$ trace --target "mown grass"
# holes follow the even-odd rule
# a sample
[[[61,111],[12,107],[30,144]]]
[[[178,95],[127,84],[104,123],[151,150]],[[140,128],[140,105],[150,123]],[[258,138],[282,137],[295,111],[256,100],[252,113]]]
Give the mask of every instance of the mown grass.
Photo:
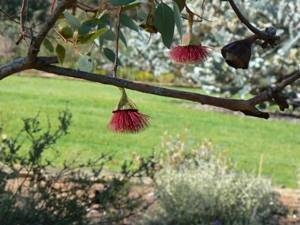
[[[62,139],[56,147],[62,152],[62,157],[57,159],[57,163],[76,158],[83,160],[96,157],[103,153],[109,153],[113,155],[116,163],[124,159],[128,159],[134,153],[146,155],[154,151],[164,151],[159,147],[165,132],[174,135],[181,133],[187,128],[191,137],[200,142],[206,139],[211,140],[216,149],[226,152],[237,164],[240,169],[257,172],[261,156],[263,155],[263,174],[273,178],[276,184],[296,187],[297,179],[297,173],[300,163],[300,123],[275,120],[265,120],[209,111],[202,111],[184,101],[144,94],[130,91],[129,94],[141,111],[151,115],[151,127],[138,134],[116,134],[109,131],[107,125],[111,116],[111,112],[115,107],[119,98],[119,90],[114,87],[77,80],[58,79],[17,76],[12,76],[0,82],[0,122],[7,134],[15,134],[22,126],[21,118],[32,117],[39,112],[42,117],[54,120],[59,112],[67,107],[74,114],[70,134]]]

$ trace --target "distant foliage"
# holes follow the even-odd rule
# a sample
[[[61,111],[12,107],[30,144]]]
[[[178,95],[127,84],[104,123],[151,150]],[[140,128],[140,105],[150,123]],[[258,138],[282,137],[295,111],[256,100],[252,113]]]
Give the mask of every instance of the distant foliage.
[[[188,153],[184,153],[185,143],[181,143],[177,137],[174,142],[167,141],[171,151],[168,157],[170,159],[168,165],[157,174],[156,179],[157,183],[156,188],[156,193],[158,204],[154,212],[150,212],[141,224],[154,225],[184,225],[188,224],[193,225],[272,225],[279,224],[279,217],[285,215],[286,210],[279,201],[278,197],[273,190],[269,180],[244,173],[238,173],[234,171],[232,165],[224,156],[213,153],[211,144],[207,143],[199,147],[198,151],[193,150]]]
[[[195,23],[195,33],[197,37],[204,45],[211,46],[213,56],[204,63],[196,65],[188,66],[175,65],[168,60],[169,52],[161,43],[159,34],[151,34],[151,37],[143,32],[139,34],[130,31],[128,42],[128,50],[123,52],[120,57],[127,65],[131,65],[142,70],[152,70],[157,77],[166,72],[171,72],[183,82],[187,83],[200,85],[204,89],[209,92],[213,92],[222,93],[230,95],[237,94],[243,96],[249,93],[255,93],[282,76],[297,68],[298,64],[297,60],[300,58],[299,42],[300,38],[300,0],[280,1],[251,1],[247,0],[239,1],[240,8],[251,21],[263,30],[268,26],[272,26],[277,28],[277,33],[281,35],[282,41],[277,47],[267,50],[257,46],[253,49],[252,58],[250,62],[250,66],[248,70],[235,70],[227,65],[221,55],[220,48],[231,41],[238,40],[246,37],[250,35],[246,28],[241,24],[226,1],[213,0],[205,3],[204,21],[200,23]],[[201,13],[201,1],[188,2],[196,12]],[[294,89],[288,89],[287,94],[292,97],[296,97],[297,90],[295,86]],[[182,21],[184,26],[182,31],[187,32],[186,27],[188,21]],[[179,35],[175,36],[174,43],[180,44]]]

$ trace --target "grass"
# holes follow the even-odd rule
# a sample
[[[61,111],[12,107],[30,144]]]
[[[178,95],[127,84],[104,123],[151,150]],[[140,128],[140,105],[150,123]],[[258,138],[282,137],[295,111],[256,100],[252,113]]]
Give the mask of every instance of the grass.
[[[217,150],[224,151],[237,162],[238,168],[250,171],[257,172],[261,156],[263,155],[263,174],[273,178],[277,185],[285,185],[291,187],[296,187],[297,181],[297,173],[300,163],[300,124],[291,122],[274,120],[265,120],[241,116],[208,111],[202,111],[182,101],[134,92],[130,90],[129,94],[141,111],[151,116],[151,127],[138,134],[115,134],[106,129],[111,116],[111,112],[115,107],[119,98],[118,88],[77,80],[55,79],[19,76],[12,76],[0,82],[0,122],[7,134],[14,134],[20,129],[22,124],[21,119],[34,116],[38,112],[45,118],[53,120],[57,117],[58,112],[68,107],[74,116],[70,134],[62,139],[56,147],[62,152],[62,158],[57,159],[58,164],[65,159],[70,160],[80,156],[81,160],[96,157],[102,153],[110,153],[115,157],[116,163],[125,158],[129,158],[134,153],[145,155],[157,150],[164,151],[159,147],[165,132],[174,135],[181,133],[187,127],[191,136],[199,142],[208,139],[212,141]]]

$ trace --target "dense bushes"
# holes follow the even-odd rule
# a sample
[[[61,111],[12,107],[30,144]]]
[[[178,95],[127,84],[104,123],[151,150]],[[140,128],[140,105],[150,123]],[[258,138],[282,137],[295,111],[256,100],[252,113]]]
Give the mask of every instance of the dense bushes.
[[[269,180],[244,173],[238,173],[233,171],[232,164],[226,160],[222,155],[217,155],[211,151],[209,143],[204,145],[197,151],[195,150],[189,154],[183,153],[182,148],[187,145],[177,140],[173,144],[169,142],[172,152],[169,156],[169,164],[156,175],[156,192],[158,204],[158,208],[156,209],[146,217],[142,224],[155,225],[261,225],[278,224],[280,216],[285,215],[286,211],[279,201],[277,196],[274,192]]]
[[[0,156],[0,225],[59,225],[108,224],[120,224],[124,219],[136,214],[136,211],[145,210],[147,206],[138,195],[130,195],[132,178],[138,178],[148,176],[152,177],[155,166],[152,155],[145,159],[141,157],[133,162],[125,161],[121,166],[120,173],[111,173],[103,172],[103,168],[111,160],[110,156],[99,154],[99,157],[85,163],[68,160],[61,166],[53,165],[53,158],[44,158],[47,150],[53,152],[47,156],[60,157],[60,153],[52,147],[58,140],[68,133],[71,120],[71,112],[65,111],[59,114],[57,128],[52,127],[50,121],[45,128],[38,117],[23,119],[24,126],[16,137],[10,138],[1,129]]]
[[[123,224],[125,220],[131,219],[135,224],[141,213],[153,204],[153,199],[145,199],[143,195],[135,192],[132,183],[134,177],[137,183],[147,177],[155,180],[154,191],[156,195],[156,201],[140,224],[149,225],[260,225],[277,225],[280,217],[285,215],[286,211],[279,201],[273,190],[269,180],[244,173],[235,172],[233,163],[227,160],[225,155],[214,152],[211,144],[207,142],[200,146],[195,142],[182,136],[170,137],[163,142],[163,147],[166,151],[158,156],[137,157],[130,162],[126,161],[121,165],[120,173],[108,173],[102,169],[112,158],[101,154],[98,159],[91,160],[86,163],[79,163],[75,161],[66,161],[61,169],[56,167],[50,159],[44,157],[46,150],[53,151],[52,146],[62,137],[68,133],[71,120],[71,115],[67,110],[59,115],[57,128],[52,128],[50,124],[45,128],[37,117],[25,119],[23,128],[15,138],[8,137],[1,131],[0,156],[0,224],[7,225],[44,225],[57,224],[61,225],[82,224]],[[152,186],[142,186],[146,189],[151,190]],[[91,217],[91,213],[96,213],[97,217]],[[59,157],[59,152],[55,152],[55,157]]]

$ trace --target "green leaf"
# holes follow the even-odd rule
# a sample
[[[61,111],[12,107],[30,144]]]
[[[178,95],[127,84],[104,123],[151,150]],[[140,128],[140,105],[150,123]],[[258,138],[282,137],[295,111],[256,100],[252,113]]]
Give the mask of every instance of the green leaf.
[[[133,4],[127,5],[122,8],[122,11],[130,10],[140,7],[142,4],[141,0],[140,2],[134,2]]]
[[[104,28],[97,30],[90,33],[86,35],[80,36],[79,35],[78,42],[82,44],[85,43],[89,43],[95,40],[95,39],[100,37],[105,34],[106,31],[107,33],[107,28]]]
[[[122,15],[121,15],[120,19],[120,23],[125,26],[129,28],[138,32],[139,30],[139,28],[133,20],[128,16],[124,14]]]
[[[115,36],[114,32],[111,30],[106,30],[108,31],[104,33],[101,38],[106,39],[104,40],[114,41],[116,37]]]
[[[48,39],[44,39],[43,45],[44,45],[46,49],[50,52],[53,52],[54,50],[54,48],[52,44]]]
[[[91,57],[87,55],[81,55],[78,60],[77,63],[77,68],[82,71],[88,72],[92,72],[94,67],[94,65]]]
[[[115,54],[112,50],[108,48],[104,48],[103,51],[103,53],[107,59],[114,63],[115,59]],[[121,65],[121,63],[119,59],[118,60],[118,64]]]
[[[72,28],[74,30],[76,30],[80,28],[80,24],[81,25],[79,20],[74,16],[67,11],[66,11],[63,13],[65,18]]]
[[[183,34],[182,23],[180,10],[178,6],[175,2],[173,2],[174,18],[177,30],[179,34],[181,39],[182,39]]]
[[[127,5],[135,1],[136,0],[110,0],[110,3],[116,6]]]
[[[94,28],[98,25],[99,21],[99,19],[96,19],[94,18],[83,22],[80,26],[78,30],[79,34],[79,35],[83,35],[87,34]]]
[[[120,38],[123,43],[127,49],[127,42],[125,37],[122,31],[120,29]]]
[[[186,2],[186,0],[174,0],[174,1],[177,5],[180,12],[184,9]]]
[[[164,3],[159,3],[155,11],[154,22],[155,26],[161,34],[163,42],[166,47],[170,48],[171,44],[173,40],[174,33],[174,29],[175,23],[173,10],[166,4]]]
[[[58,44],[57,43],[56,49],[56,53],[60,64],[63,64],[65,57],[65,52],[66,52],[64,47],[62,45]]]

